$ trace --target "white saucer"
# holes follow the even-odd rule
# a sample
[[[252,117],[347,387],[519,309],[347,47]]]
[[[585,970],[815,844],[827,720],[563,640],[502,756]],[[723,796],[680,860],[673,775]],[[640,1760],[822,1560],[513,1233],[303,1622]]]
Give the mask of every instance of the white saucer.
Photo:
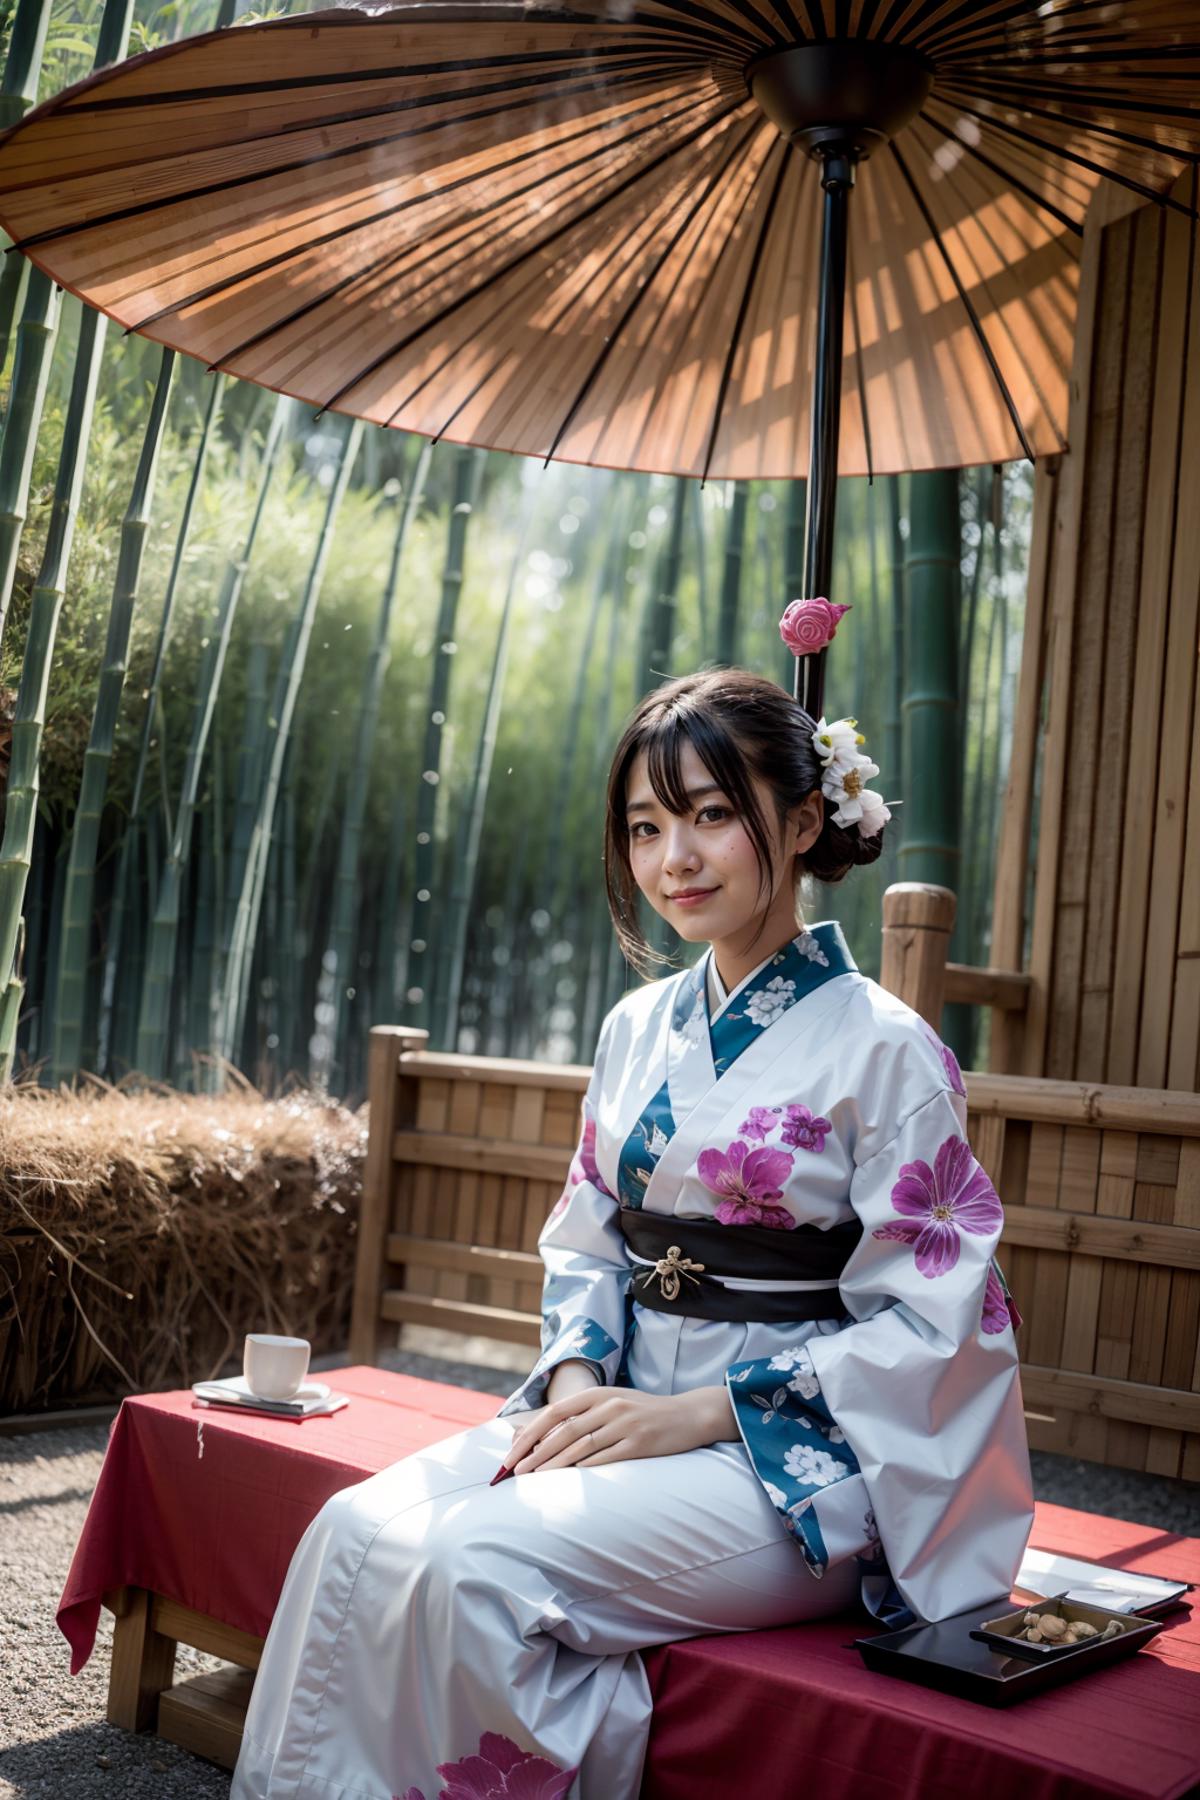
[[[193,1384],[196,1391],[217,1389],[247,1400],[265,1400],[269,1404],[286,1404],[298,1401],[327,1399],[331,1391],[329,1385],[315,1381],[304,1381],[295,1394],[281,1401],[258,1395],[251,1390],[243,1375],[230,1378]]]

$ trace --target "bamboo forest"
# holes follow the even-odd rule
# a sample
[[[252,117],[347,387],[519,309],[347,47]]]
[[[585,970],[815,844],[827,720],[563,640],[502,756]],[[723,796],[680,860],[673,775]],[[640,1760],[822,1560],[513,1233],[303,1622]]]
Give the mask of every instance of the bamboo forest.
[[[607,760],[632,703],[664,677],[727,661],[792,681],[776,621],[801,588],[804,483],[688,481],[536,461],[388,432],[234,381],[108,324],[13,254],[4,263],[0,315],[5,341],[0,487],[0,724],[5,811],[0,861],[0,1060],[6,1078],[56,1085],[86,1074],[211,1091],[237,1071],[266,1093],[299,1081],[352,1101],[362,1098],[368,1028],[380,1022],[424,1026],[435,1049],[588,1062],[602,1016],[634,975],[616,949],[604,895],[601,841]],[[830,660],[826,712],[856,714],[893,815],[879,863],[804,896],[805,918],[839,918],[864,972],[877,973],[882,889],[902,879],[945,880],[960,896],[951,957],[986,965],[997,831],[1020,652],[1032,485],[1027,464],[841,483],[833,597],[852,606]],[[55,7],[21,3],[4,76],[5,121],[115,53],[106,31],[133,50],[218,22],[217,8]],[[949,1007],[944,1030],[966,1066],[986,1066],[971,1009]]]

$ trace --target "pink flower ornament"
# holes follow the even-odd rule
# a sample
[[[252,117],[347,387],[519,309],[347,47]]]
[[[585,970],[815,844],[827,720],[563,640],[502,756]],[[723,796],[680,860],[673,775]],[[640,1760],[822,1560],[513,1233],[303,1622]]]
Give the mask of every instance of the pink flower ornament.
[[[757,1148],[736,1139],[725,1152],[709,1149],[700,1154],[697,1166],[700,1179],[709,1190],[721,1198],[714,1214],[720,1223],[731,1225],[759,1225],[777,1229],[793,1229],[797,1223],[786,1209],[773,1203],[781,1199],[783,1187],[793,1167],[793,1158],[786,1152],[761,1145]]]
[[[780,635],[788,649],[798,657],[817,653],[832,641],[841,617],[852,608],[848,605],[831,602],[823,597],[808,599],[797,599],[789,604],[779,622]]]
[[[985,1236],[999,1230],[1003,1222],[1002,1205],[985,1171],[976,1161],[966,1139],[951,1135],[939,1146],[932,1169],[922,1159],[903,1165],[891,1194],[892,1206],[905,1216],[872,1231],[873,1238],[912,1243],[917,1269],[931,1279],[954,1270],[960,1254],[960,1232]]]

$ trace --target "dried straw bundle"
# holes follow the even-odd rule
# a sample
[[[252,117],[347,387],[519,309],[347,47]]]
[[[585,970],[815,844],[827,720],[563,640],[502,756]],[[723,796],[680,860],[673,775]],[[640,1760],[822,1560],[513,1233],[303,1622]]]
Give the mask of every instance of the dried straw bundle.
[[[343,1347],[348,1333],[358,1206],[367,1132],[365,1106],[357,1114],[303,1089],[269,1101],[250,1087],[217,1097],[121,1090],[94,1081],[76,1094],[18,1085],[0,1099],[0,1413],[22,1412],[181,1386],[230,1371],[248,1329],[309,1337],[315,1354]]]

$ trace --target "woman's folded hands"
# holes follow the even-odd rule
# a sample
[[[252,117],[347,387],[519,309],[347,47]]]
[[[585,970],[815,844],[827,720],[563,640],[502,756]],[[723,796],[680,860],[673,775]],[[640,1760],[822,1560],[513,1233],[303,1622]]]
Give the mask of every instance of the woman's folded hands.
[[[632,1388],[593,1385],[582,1391],[567,1392],[527,1415],[515,1415],[514,1422],[520,1421],[504,1465],[519,1475],[543,1469],[598,1465],[624,1460],[676,1454],[739,1436],[727,1390],[723,1387],[704,1387],[672,1395],[654,1395]]]

